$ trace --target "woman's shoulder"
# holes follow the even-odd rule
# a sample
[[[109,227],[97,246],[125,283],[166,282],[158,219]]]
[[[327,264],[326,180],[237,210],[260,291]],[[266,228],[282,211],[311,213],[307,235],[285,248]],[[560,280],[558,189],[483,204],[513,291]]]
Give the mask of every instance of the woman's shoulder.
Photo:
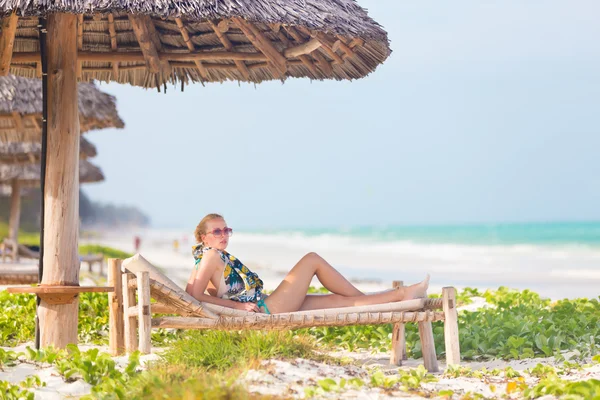
[[[195,256],[198,260],[204,264],[208,263],[212,263],[220,261],[222,262],[226,262],[227,258],[221,250],[214,248],[208,247],[204,247],[198,251]]]

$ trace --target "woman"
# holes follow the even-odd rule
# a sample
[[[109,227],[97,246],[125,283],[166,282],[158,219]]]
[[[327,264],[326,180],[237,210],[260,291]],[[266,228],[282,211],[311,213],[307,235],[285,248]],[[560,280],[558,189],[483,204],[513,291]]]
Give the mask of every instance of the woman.
[[[193,251],[197,266],[191,275],[186,288],[187,292],[200,301],[252,312],[262,312],[270,314],[308,310],[380,304],[424,297],[429,284],[429,276],[420,283],[410,286],[373,294],[363,294],[326,261],[315,253],[310,253],[305,256],[294,266],[274,292],[267,296],[262,293],[263,284],[259,277],[226,251],[232,231],[227,225],[223,217],[217,214],[209,214],[201,220],[195,231],[195,236],[198,243]],[[326,295],[308,295],[307,291],[315,274],[326,289],[333,293]]]

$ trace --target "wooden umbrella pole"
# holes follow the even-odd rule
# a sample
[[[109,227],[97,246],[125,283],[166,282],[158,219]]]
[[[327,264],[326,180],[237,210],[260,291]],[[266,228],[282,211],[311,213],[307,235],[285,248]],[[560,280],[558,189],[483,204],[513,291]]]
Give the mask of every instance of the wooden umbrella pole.
[[[9,238],[12,242],[13,251],[12,256],[14,262],[18,262],[18,236],[20,216],[20,182],[16,179],[12,179],[11,192],[10,214],[9,221]]]
[[[80,140],[79,131],[77,79],[77,18],[76,14],[57,13],[47,16],[47,52],[48,72],[47,103],[48,117],[47,160],[44,196],[45,201],[43,274],[42,285],[56,285],[79,286],[78,233],[79,144]],[[40,326],[40,347],[54,346],[63,349],[68,343],[77,343],[78,299],[70,304],[50,304],[42,299],[38,311]]]
[[[44,244],[44,235],[45,203],[44,199],[45,187],[45,177],[47,158],[47,65],[47,51],[46,47],[47,27],[47,22],[45,17],[38,17],[39,42],[41,61],[37,66],[41,65],[42,77],[42,102],[43,106],[42,115],[42,128],[40,170],[41,205],[40,220],[40,241],[38,273],[38,283],[41,283],[43,272]],[[40,336],[39,309],[41,301],[40,297],[36,296],[35,336],[35,349],[40,350]]]

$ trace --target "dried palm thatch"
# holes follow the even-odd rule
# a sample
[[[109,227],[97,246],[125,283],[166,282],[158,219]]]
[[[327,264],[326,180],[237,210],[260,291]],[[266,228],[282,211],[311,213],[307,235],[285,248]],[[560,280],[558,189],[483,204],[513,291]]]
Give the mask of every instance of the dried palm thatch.
[[[40,142],[41,136],[43,103],[42,98],[42,82],[38,79],[30,79],[11,75],[0,77],[0,143],[15,142]],[[92,83],[81,83],[78,87],[78,95],[81,133],[96,129],[111,128],[123,128],[124,124],[117,111],[115,97],[101,91]]]
[[[8,182],[16,179],[16,180],[20,182],[22,187],[31,187],[40,185],[40,168],[39,164],[13,165],[0,164],[0,182]],[[104,176],[100,168],[85,160],[80,160],[79,165],[79,183],[89,183],[104,181]]]
[[[12,165],[35,164],[40,163],[41,157],[41,144],[34,142],[10,142],[6,143],[0,141],[0,165]],[[80,141],[80,158],[85,160],[96,156],[97,152],[96,147],[89,141],[82,137]]]
[[[219,82],[230,80],[257,82],[274,79],[283,80],[289,77],[306,77],[319,80],[327,79],[350,80],[364,77],[385,61],[391,52],[386,32],[353,0],[191,0],[184,2],[173,0],[159,1],[58,1],[39,3],[22,0],[7,0],[0,7],[5,16],[2,27],[14,41],[12,59],[6,55],[12,74],[37,78],[41,74],[38,33],[38,16],[54,12],[79,14],[78,39],[79,78],[85,81],[93,79],[113,81],[146,87],[160,87],[169,82]],[[9,65],[0,63],[0,72],[9,69]]]

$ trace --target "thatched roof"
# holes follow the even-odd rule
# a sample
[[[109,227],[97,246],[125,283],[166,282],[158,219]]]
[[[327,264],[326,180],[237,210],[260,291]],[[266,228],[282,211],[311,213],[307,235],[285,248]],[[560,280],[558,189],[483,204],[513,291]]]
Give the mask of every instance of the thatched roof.
[[[35,163],[39,163],[41,159],[41,143],[27,142],[0,142],[0,164],[10,164],[17,165]],[[97,155],[96,147],[89,141],[82,137],[80,140],[80,159],[86,159],[91,158]]]
[[[39,142],[41,137],[42,115],[42,82],[38,79],[31,79],[10,75],[5,77],[0,76],[0,142]],[[81,132],[97,129],[114,127],[123,129],[124,125],[117,111],[115,97],[101,91],[92,83],[81,83],[78,87],[78,95]]]
[[[386,32],[353,0],[158,0],[136,1],[129,0],[32,2],[27,0],[8,0],[1,4],[0,11],[7,14],[16,10],[19,16],[10,73],[31,77],[39,76],[38,16],[54,12],[67,12],[80,14],[78,41],[81,79],[86,80],[95,79],[125,83],[147,87],[160,87],[167,82],[214,81],[234,80],[255,82],[292,77],[345,80],[361,78],[370,73],[390,55],[390,49]]]
[[[15,165],[10,165],[0,164],[0,182],[7,182],[17,178],[22,184],[22,186],[36,186],[40,185],[40,175],[41,173],[39,164]],[[79,179],[80,183],[86,183],[99,182],[104,180],[104,176],[100,168],[85,160],[79,160]]]

